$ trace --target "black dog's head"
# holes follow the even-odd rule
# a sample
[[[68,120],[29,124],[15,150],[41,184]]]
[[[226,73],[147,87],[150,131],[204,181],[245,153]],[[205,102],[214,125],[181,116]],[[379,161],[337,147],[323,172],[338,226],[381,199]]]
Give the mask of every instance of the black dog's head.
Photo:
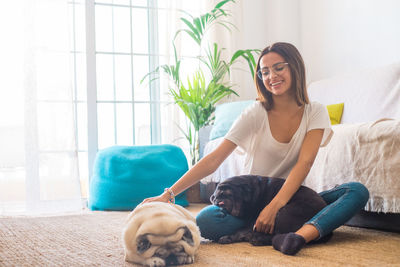
[[[246,205],[252,201],[254,192],[251,187],[251,181],[247,180],[246,177],[240,176],[235,176],[224,181],[218,184],[214,193],[210,198],[211,203],[225,209],[229,213],[234,216],[239,217],[245,217],[249,205]]]

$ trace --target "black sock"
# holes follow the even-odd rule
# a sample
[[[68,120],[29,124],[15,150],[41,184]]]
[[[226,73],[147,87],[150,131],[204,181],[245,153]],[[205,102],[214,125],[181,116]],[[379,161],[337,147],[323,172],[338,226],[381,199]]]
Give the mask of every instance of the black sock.
[[[305,239],[301,236],[297,234],[291,232],[291,233],[275,235],[272,240],[272,244],[274,248],[275,249],[287,255],[294,255],[303,248],[306,243]]]

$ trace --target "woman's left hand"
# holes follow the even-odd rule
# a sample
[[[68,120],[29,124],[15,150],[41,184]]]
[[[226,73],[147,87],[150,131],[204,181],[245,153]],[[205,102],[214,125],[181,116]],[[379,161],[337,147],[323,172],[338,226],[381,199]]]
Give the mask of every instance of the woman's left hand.
[[[276,208],[271,206],[272,205],[267,205],[260,213],[254,225],[253,230],[258,231],[256,232],[261,232],[269,234],[273,234],[274,226],[276,215],[279,209]]]

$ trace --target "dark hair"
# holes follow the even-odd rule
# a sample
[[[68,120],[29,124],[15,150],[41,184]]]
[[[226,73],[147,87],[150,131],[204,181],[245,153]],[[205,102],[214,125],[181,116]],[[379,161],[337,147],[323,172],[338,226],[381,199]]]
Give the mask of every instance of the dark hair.
[[[263,49],[260,55],[258,60],[254,79],[256,84],[257,92],[258,95],[257,100],[261,102],[266,109],[266,110],[270,110],[273,106],[273,102],[272,93],[266,89],[262,80],[258,78],[257,73],[260,68],[260,61],[263,56],[271,52],[275,52],[284,58],[284,59],[289,65],[292,81],[290,90],[294,90],[297,104],[300,106],[309,103],[309,100],[306,87],[306,83],[305,68],[303,59],[299,52],[295,46],[289,43],[281,42],[277,42]]]

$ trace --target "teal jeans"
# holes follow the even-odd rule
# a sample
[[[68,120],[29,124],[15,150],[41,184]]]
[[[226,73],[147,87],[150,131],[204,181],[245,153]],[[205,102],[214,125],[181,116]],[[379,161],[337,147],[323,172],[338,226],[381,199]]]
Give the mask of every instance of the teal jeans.
[[[369,193],[366,187],[360,183],[356,182],[341,184],[330,190],[321,192],[320,195],[328,205],[307,222],[304,224],[310,224],[315,226],[318,230],[321,238],[327,235],[340,226],[349,220],[365,206],[369,198]],[[223,236],[233,234],[246,225],[246,221],[228,214],[224,209],[214,205],[210,205],[200,211],[196,218],[197,223],[203,237],[217,242],[219,238]]]

